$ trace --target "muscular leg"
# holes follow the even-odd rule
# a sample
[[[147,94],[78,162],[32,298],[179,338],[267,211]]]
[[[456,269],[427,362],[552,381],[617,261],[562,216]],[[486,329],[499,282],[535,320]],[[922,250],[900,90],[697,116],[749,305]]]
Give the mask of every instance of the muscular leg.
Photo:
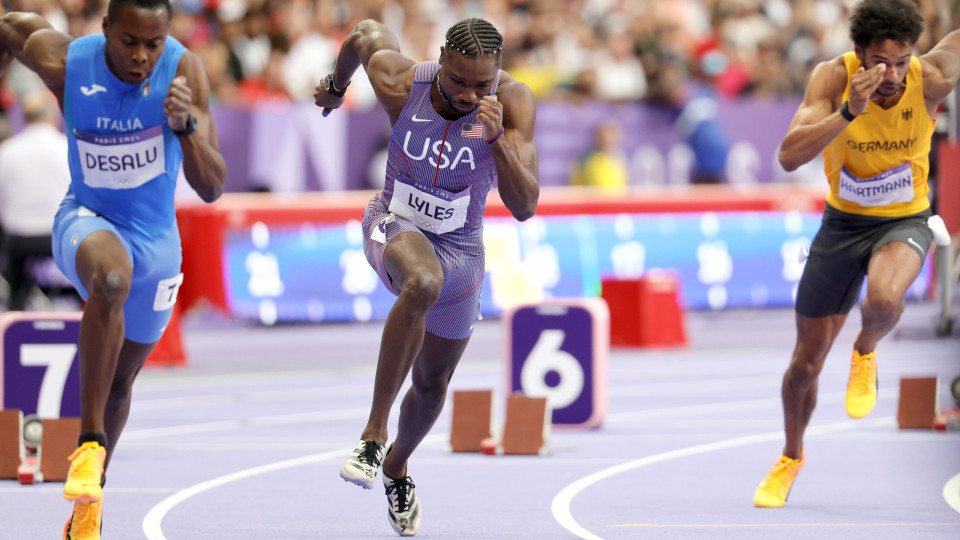
[[[783,378],[782,391],[786,445],[782,454],[793,459],[802,458],[803,436],[816,404],[818,385],[818,377],[823,367],[825,359],[845,321],[847,315],[835,315],[817,318],[810,318],[797,314],[796,321],[798,336],[791,362]]]
[[[383,462],[383,473],[392,478],[401,478],[406,475],[407,461],[437,420],[444,404],[448,384],[470,338],[451,340],[426,333],[421,350],[413,366],[412,384],[402,402],[397,436],[392,449]]]
[[[382,337],[375,380],[373,402],[367,424],[361,435],[361,440],[387,441],[387,422],[391,407],[424,341],[426,312],[437,302],[443,283],[443,270],[430,242],[422,235],[408,232],[398,235],[389,242],[384,251],[384,263],[398,297],[386,320]]]
[[[89,294],[80,325],[79,338],[80,377],[81,383],[81,434],[99,434],[106,433],[104,418],[109,393],[114,381],[125,331],[123,306],[128,296],[132,274],[132,262],[118,238],[112,232],[101,230],[89,235],[82,243],[77,254],[77,272]]]
[[[899,320],[904,308],[904,297],[908,288],[916,279],[920,272],[923,262],[915,250],[903,242],[891,242],[876,250],[871,257],[868,267],[867,294],[861,303],[862,329],[855,346],[859,354],[866,354],[875,350],[877,342],[891,330]]]
[[[124,340],[106,405],[104,416],[104,424],[108,443],[105,470],[108,464],[128,418],[131,400],[131,391],[134,380],[156,343],[145,344]]]

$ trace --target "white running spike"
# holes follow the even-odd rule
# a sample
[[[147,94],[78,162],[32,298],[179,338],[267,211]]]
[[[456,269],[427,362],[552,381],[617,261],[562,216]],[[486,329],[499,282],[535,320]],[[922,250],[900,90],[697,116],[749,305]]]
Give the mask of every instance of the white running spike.
[[[926,222],[928,227],[932,232],[937,245],[942,246],[949,246],[951,243],[951,237],[942,218],[938,215],[930,216]]]

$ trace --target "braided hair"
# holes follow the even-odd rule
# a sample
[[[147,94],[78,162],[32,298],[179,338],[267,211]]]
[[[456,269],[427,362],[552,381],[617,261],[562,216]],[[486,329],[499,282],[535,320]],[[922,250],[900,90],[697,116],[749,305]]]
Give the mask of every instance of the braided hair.
[[[471,18],[460,21],[453,26],[446,32],[445,53],[449,50],[455,50],[466,56],[473,57],[483,55],[494,54],[498,63],[500,63],[503,38],[493,25],[484,19],[476,18]]]

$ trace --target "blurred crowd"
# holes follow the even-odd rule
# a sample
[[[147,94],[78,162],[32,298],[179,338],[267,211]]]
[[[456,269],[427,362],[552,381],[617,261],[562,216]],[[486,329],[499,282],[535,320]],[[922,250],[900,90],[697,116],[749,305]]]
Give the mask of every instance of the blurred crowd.
[[[846,19],[853,0],[175,0],[171,34],[203,58],[209,75],[214,103],[246,105],[289,100],[311,100],[316,85],[332,68],[341,41],[357,22],[368,17],[384,22],[397,34],[403,53],[416,60],[436,59],[446,29],[462,18],[476,16],[491,20],[504,34],[503,67],[530,87],[538,99],[631,101],[641,99],[676,102],[692,82],[704,85],[722,96],[754,96],[777,97],[799,95],[814,64],[850,50]],[[6,9],[40,12],[57,28],[75,37],[100,31],[107,0],[5,0]],[[922,53],[950,29],[960,26],[960,0],[917,0],[929,27],[916,47]],[[370,107],[375,97],[363,84],[354,86],[347,106]],[[30,89],[14,75],[6,77],[2,105]]]

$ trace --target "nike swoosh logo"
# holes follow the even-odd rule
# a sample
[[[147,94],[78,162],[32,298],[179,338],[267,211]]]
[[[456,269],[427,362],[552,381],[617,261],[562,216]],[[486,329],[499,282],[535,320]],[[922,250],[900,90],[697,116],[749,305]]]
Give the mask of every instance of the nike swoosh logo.
[[[102,86],[94,83],[91,87],[81,86],[81,92],[86,96],[91,96],[99,92],[107,92],[106,88]]]
[[[908,242],[914,245],[918,249],[922,252],[926,252],[925,251],[914,239],[910,238],[908,238]]]
[[[412,119],[415,122],[428,122],[433,121],[429,118],[426,119],[418,118],[415,113]]]

